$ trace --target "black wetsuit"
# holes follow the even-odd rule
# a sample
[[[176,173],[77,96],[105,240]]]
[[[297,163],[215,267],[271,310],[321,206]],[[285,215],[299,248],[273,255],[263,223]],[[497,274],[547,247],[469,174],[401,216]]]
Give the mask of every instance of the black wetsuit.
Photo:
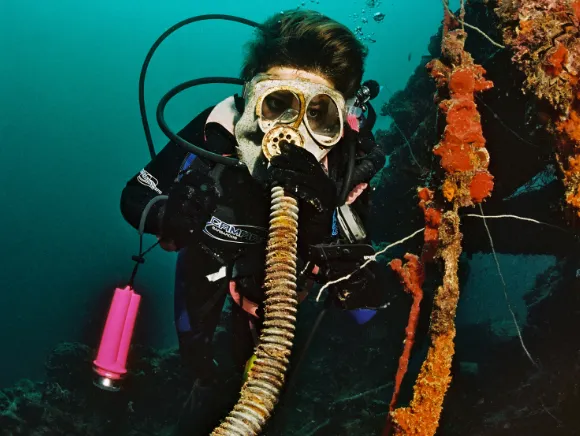
[[[187,366],[197,378],[211,377],[213,369],[211,343],[228,290],[230,280],[236,280],[241,295],[260,304],[264,299],[262,288],[270,199],[270,190],[253,179],[245,168],[224,167],[192,155],[170,141],[143,170],[129,181],[123,191],[121,201],[122,214],[133,227],[137,228],[144,208],[153,197],[169,193],[169,188],[178,180],[184,167],[212,174],[222,194],[218,206],[206,226],[199,242],[182,250],[179,254],[176,284],[176,322],[181,352]],[[236,139],[221,125],[210,123],[205,126],[211,107],[200,114],[180,132],[180,136],[193,143],[218,154],[235,154]],[[233,303],[233,319],[235,324],[234,357],[240,369],[251,355],[254,344],[249,326],[249,315]],[[345,171],[347,152],[341,141],[328,155],[329,176],[338,183]],[[329,223],[319,228],[311,227],[309,236],[299,233],[299,242],[318,243],[333,238],[333,224]],[[160,201],[153,206],[145,225],[145,233],[161,235]],[[369,188],[355,203],[359,213],[364,213]],[[181,295],[185,304],[185,310],[180,306]]]

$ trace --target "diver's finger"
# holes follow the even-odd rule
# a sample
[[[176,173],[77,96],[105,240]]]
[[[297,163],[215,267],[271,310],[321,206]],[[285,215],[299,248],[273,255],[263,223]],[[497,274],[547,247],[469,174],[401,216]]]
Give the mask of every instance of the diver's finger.
[[[295,168],[301,168],[304,172],[320,170],[322,169],[319,163],[316,159],[314,155],[304,148],[299,147],[294,145],[285,143],[280,146],[281,154],[275,157],[280,165],[288,164]]]
[[[283,150],[287,148],[294,156],[299,157],[312,168],[321,168],[321,165],[313,154],[305,148],[296,146],[291,144],[287,144],[286,147],[283,147]]]

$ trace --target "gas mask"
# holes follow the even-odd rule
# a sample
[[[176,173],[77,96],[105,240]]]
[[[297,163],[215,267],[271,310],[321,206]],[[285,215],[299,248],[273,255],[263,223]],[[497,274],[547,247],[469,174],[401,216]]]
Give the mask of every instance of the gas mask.
[[[287,80],[275,79],[266,74],[260,74],[253,78],[244,88],[245,109],[235,127],[235,134],[238,144],[237,150],[240,160],[246,165],[253,176],[260,180],[264,180],[269,159],[280,152],[280,144],[286,142],[306,149],[314,155],[318,161],[322,161],[343,136],[345,115],[345,100],[341,93],[327,86],[302,79]]]

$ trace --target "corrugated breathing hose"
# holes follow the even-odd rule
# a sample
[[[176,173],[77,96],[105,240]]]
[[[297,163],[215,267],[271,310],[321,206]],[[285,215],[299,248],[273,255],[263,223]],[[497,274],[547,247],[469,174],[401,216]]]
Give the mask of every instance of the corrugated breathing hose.
[[[240,399],[219,427],[212,432],[212,436],[253,436],[259,434],[273,410],[285,381],[285,376],[289,366],[289,358],[293,344],[298,303],[296,288],[296,268],[298,221],[298,204],[296,198],[286,195],[282,187],[273,187],[272,192],[268,242],[267,247],[265,285],[266,292],[264,324],[255,353],[257,357],[241,390]]]

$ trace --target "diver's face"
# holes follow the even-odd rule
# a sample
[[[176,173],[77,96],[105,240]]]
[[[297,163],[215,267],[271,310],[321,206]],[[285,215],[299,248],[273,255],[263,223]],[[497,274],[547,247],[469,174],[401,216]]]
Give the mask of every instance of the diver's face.
[[[344,98],[335,88],[334,83],[322,74],[290,67],[276,66],[258,74],[248,83],[244,90],[245,108],[235,126],[235,134],[238,145],[237,149],[242,162],[247,165],[250,172],[257,179],[266,179],[267,160],[272,156],[279,153],[279,144],[280,138],[304,148],[311,152],[320,162],[342,136],[344,112]]]

